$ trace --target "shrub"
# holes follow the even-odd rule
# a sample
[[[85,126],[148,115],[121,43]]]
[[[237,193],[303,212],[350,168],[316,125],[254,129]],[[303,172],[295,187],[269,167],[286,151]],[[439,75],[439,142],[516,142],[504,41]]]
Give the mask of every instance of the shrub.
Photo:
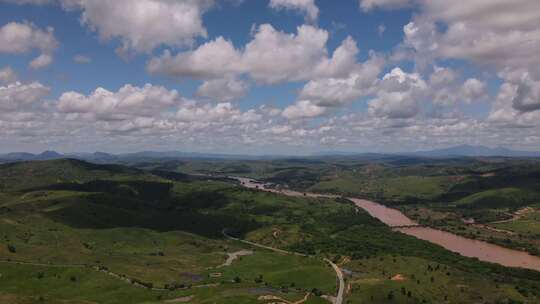
[[[7,244],[8,251],[11,253],[16,253],[16,249],[14,245],[9,244],[8,246]]]

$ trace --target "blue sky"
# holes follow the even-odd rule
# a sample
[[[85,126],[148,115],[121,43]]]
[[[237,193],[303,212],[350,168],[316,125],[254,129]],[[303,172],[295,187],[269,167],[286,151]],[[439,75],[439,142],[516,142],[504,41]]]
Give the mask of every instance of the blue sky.
[[[540,151],[540,75],[538,60],[540,29],[538,1],[518,0],[510,7],[501,0],[487,1],[475,0],[466,5],[440,0],[243,0],[143,0],[139,1],[71,0],[0,0],[0,152],[45,150],[125,152],[143,150],[169,150],[261,154],[308,154],[319,151],[395,152],[428,149],[461,144],[478,144]]]

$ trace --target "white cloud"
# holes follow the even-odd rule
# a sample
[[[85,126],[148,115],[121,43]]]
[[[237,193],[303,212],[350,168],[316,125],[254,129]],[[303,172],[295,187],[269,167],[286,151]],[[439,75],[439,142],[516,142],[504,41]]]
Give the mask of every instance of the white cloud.
[[[147,70],[151,73],[174,76],[182,78],[186,77],[203,79],[214,78],[221,78],[225,76],[239,73],[241,70],[240,64],[241,54],[234,47],[233,43],[221,37],[219,37],[214,40],[203,44],[193,51],[186,52],[173,56],[168,50],[160,57],[154,58],[147,64]]]
[[[394,92],[400,92],[418,90],[423,90],[426,88],[426,84],[422,78],[419,73],[405,73],[402,69],[397,67],[398,68],[393,68],[391,72],[387,73],[383,78],[379,88],[385,91]]]
[[[530,112],[540,110],[540,81],[535,81],[530,78],[526,73],[523,78],[517,83],[517,88],[515,96],[512,101],[513,108],[519,111],[524,112]]]
[[[33,69],[40,69],[48,66],[52,63],[53,59],[51,55],[46,54],[42,54],[30,62],[29,66]]]
[[[320,77],[337,77],[347,75],[355,65],[356,56],[358,52],[355,41],[349,37],[337,48],[332,57],[328,56],[326,45],[329,35],[327,31],[307,25],[303,25],[297,28],[297,34],[290,34],[278,31],[268,24],[260,25],[252,40],[241,50],[237,50],[231,42],[219,37],[202,45],[195,50],[181,53],[174,56],[167,50],[161,57],[154,58],[147,64],[147,70],[151,73],[176,77],[180,78],[191,77],[202,79],[230,77],[246,74],[259,83],[273,84],[285,81],[298,81],[314,79]]]
[[[340,46],[336,48],[331,58],[323,57],[310,73],[311,76],[308,75],[301,77],[305,79],[311,79],[325,77],[346,77],[357,68],[357,56],[359,52],[356,41],[349,35],[341,44]]]
[[[534,104],[534,102],[529,104],[519,105],[516,108],[516,103],[523,102],[523,96],[521,96],[519,84],[505,83],[501,85],[495,102],[488,118],[488,121],[494,123],[506,126],[518,128],[531,128],[540,125],[540,103]]]
[[[54,36],[54,30],[51,26],[44,30],[40,29],[29,23],[24,23],[10,22],[0,28],[0,53],[19,54],[27,53],[33,50],[37,50],[41,51],[41,55],[39,56],[30,63],[30,67],[36,69],[48,66],[52,61],[52,52],[58,47],[58,43]]]
[[[318,106],[338,106],[346,104],[356,100],[361,97],[372,93],[373,87],[376,83],[381,72],[385,62],[383,57],[373,54],[370,59],[360,64],[350,63],[354,68],[350,74],[343,78],[323,78],[310,81],[303,87],[299,95],[300,99],[315,101]]]
[[[92,59],[88,56],[80,54],[79,55],[75,55],[73,58],[73,61],[76,63],[83,64],[87,64],[92,62]]]
[[[253,40],[247,44],[242,59],[242,65],[250,74],[252,78],[259,82],[268,83],[276,83],[287,80],[300,80],[308,78],[314,67],[321,63],[326,57],[326,45],[328,38],[328,32],[314,27],[305,25],[298,27],[296,35],[286,33],[275,30],[271,25],[266,24],[260,26]]]
[[[319,106],[308,100],[300,100],[294,104],[285,108],[282,113],[282,116],[290,120],[294,120],[306,118],[312,118],[324,115],[327,111],[327,108]]]
[[[309,82],[300,90],[299,98],[304,99],[311,99],[316,101],[319,106],[339,106],[353,101],[365,95],[368,93],[367,88],[357,85],[358,80],[363,75],[355,73],[348,78],[334,78],[315,80]]]
[[[287,125],[277,125],[268,129],[267,132],[272,134],[275,135],[280,135],[289,134],[293,129],[291,126]]]
[[[485,82],[475,78],[470,78],[462,81],[461,83],[460,75],[450,68],[435,66],[434,69],[429,78],[429,85],[427,91],[428,98],[431,98],[434,104],[445,107],[455,106],[458,102],[462,102],[469,104],[473,102],[482,101],[487,99],[487,86]]]
[[[439,58],[446,58],[467,60],[482,65],[489,65],[496,68],[503,79],[509,81],[514,81],[509,78],[520,78],[527,73],[533,80],[540,80],[540,58],[537,54],[540,47],[540,2],[536,0],[518,0],[514,1],[498,0],[476,0],[465,3],[459,3],[455,1],[435,0],[431,1],[424,0],[419,2],[422,12],[404,27],[405,36],[404,47],[412,51],[412,56],[421,66]]]
[[[461,92],[460,92],[463,99],[467,104],[472,102],[481,100],[486,98],[486,84],[483,82],[475,78],[471,78],[466,80],[462,87]]]
[[[256,122],[262,117],[253,110],[242,112],[239,109],[235,108],[233,104],[229,103],[220,103],[213,105],[209,104],[199,105],[195,103],[191,104],[185,104],[176,112],[176,120],[186,123],[194,123],[195,125],[202,124],[203,126],[219,124],[243,123]]]
[[[416,116],[420,110],[419,107],[418,101],[416,100],[407,93],[397,92],[383,92],[378,93],[378,97],[369,102],[369,113],[374,116],[392,118],[410,118]]]
[[[359,1],[361,9],[366,12],[377,8],[388,9],[394,9],[401,8],[409,6],[413,4],[414,0],[361,0]]]
[[[6,84],[15,82],[17,80],[17,76],[14,70],[10,67],[6,67],[1,69],[0,70],[0,84]]]
[[[202,16],[213,4],[213,0],[185,0],[181,1],[159,0],[117,0],[113,1],[105,0],[62,0],[63,5],[68,9],[78,9],[82,11],[81,22],[98,33],[101,39],[107,40],[118,37],[122,42],[121,51],[149,52],[162,45],[180,47],[192,44],[195,37],[207,37],[207,32],[203,24]]]
[[[386,30],[386,26],[384,24],[380,24],[377,28],[377,33],[378,31],[379,36],[382,36]]]
[[[24,84],[19,82],[15,82],[6,86],[0,86],[0,110],[10,112],[22,110],[43,100],[43,98],[49,94],[50,89],[41,84],[42,83],[35,82],[28,84]]]
[[[196,93],[198,97],[204,97],[223,102],[230,101],[238,100],[245,95],[248,89],[248,85],[241,80],[233,79],[218,79],[205,81],[198,89]]]
[[[398,68],[394,68],[391,72],[385,75],[377,88],[377,97],[368,102],[370,115],[378,117],[397,118],[410,118],[416,116],[420,110],[419,102],[424,99],[424,95],[427,88],[426,84],[419,74],[415,73],[407,73]]]
[[[192,143],[200,147],[216,146],[223,147],[233,142],[238,144],[257,141],[259,131],[273,125],[267,117],[274,115],[275,109],[251,109],[243,111],[231,103],[207,103],[181,98],[176,91],[148,84],[143,87],[127,85],[114,92],[99,88],[87,95],[76,92],[67,92],[62,95],[51,110],[34,120],[37,126],[27,127],[27,134],[23,136],[16,123],[9,122],[0,116],[0,129],[4,130],[9,129],[12,135],[21,137],[26,136],[32,137],[45,136],[50,137],[54,131],[54,138],[63,138],[72,143],[82,140],[89,143],[94,140],[102,143],[111,139],[110,145],[117,145],[121,142],[126,145],[130,142],[135,145],[150,141],[160,143],[165,147],[173,142]]]
[[[60,112],[66,113],[89,114],[92,118],[100,120],[124,120],[136,117],[150,117],[165,111],[169,108],[178,104],[181,100],[178,92],[174,90],[170,91],[163,87],[147,84],[143,87],[136,87],[128,84],[119,89],[117,92],[112,92],[102,88],[97,88],[94,92],[87,96],[76,92],[67,92],[62,94],[58,100],[57,107]]]
[[[274,9],[298,10],[305,14],[307,21],[312,22],[316,22],[318,18],[319,13],[319,9],[316,5],[314,0],[270,0],[269,6]]]
[[[35,49],[41,50],[44,53],[51,53],[58,45],[58,44],[54,36],[54,30],[52,27],[42,30],[29,23],[24,23],[10,22],[0,28],[0,52],[5,53],[11,53],[16,54],[25,53]]]
[[[430,76],[430,84],[436,86],[444,86],[449,85],[454,83],[458,77],[458,76],[455,71],[449,68],[445,67],[443,67],[435,66],[433,72]]]

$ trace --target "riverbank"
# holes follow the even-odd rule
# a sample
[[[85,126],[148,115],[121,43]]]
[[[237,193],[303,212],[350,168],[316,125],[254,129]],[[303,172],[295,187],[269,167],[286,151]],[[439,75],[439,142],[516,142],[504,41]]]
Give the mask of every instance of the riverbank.
[[[481,241],[470,239],[454,234],[440,230],[424,227],[418,227],[419,224],[409,218],[397,209],[390,208],[374,202],[356,198],[347,198],[360,208],[368,212],[372,216],[391,227],[402,227],[395,230],[397,231],[439,245],[450,251],[458,253],[463,256],[474,258],[487,262],[499,264],[508,267],[516,267],[529,269],[540,271],[540,258],[521,251],[511,249]],[[319,198],[335,198],[340,196],[332,194],[305,193],[291,190],[281,190],[277,188],[270,188],[266,185],[250,178],[232,177],[240,182],[241,185],[247,188],[276,193],[291,196],[299,196]],[[402,228],[407,226],[412,226],[409,228]]]

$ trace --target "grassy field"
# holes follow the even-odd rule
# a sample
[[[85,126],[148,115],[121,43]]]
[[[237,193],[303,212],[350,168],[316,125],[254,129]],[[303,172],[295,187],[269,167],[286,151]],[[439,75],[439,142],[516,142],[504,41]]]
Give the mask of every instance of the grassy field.
[[[303,298],[307,292],[301,291],[295,288],[267,287],[263,283],[247,282],[224,282],[219,285],[202,288],[194,287],[177,291],[153,291],[132,286],[122,281],[103,273],[88,270],[88,269],[1,264],[2,284],[0,290],[0,303],[109,303],[113,304],[136,303],[162,303],[168,300],[187,298],[192,298],[188,303],[265,303],[257,299],[261,296],[272,295],[290,300],[297,300]],[[311,296],[307,304],[323,303],[319,297]]]
[[[405,257],[381,256],[381,257],[358,260],[343,265],[348,271],[348,277],[349,303],[504,303],[510,299],[526,303],[528,300],[526,296],[521,294],[514,286],[497,281],[487,280],[477,275],[461,271],[449,266],[435,263],[421,258]]]
[[[536,238],[540,239],[540,211],[534,210],[535,211],[528,212],[523,216],[518,219],[511,221],[503,223],[493,224],[495,228],[511,231],[518,234],[536,236]]]
[[[0,230],[3,234],[0,249],[0,259],[57,265],[85,265],[87,268],[56,267],[51,270],[62,272],[63,282],[57,277],[58,284],[64,284],[70,277],[75,277],[76,282],[65,286],[65,290],[51,286],[48,280],[34,279],[44,268],[26,273],[27,265],[0,265],[1,281],[7,289],[0,288],[0,292],[6,294],[41,295],[46,298],[57,299],[74,299],[73,294],[79,289],[89,292],[74,297],[100,303],[134,303],[155,300],[155,297],[170,298],[174,296],[164,292],[152,292],[132,286],[115,278],[108,278],[104,282],[100,277],[107,276],[94,270],[87,270],[89,266],[102,267],[113,272],[158,288],[177,286],[216,284],[233,281],[237,278],[249,283],[250,288],[270,286],[279,291],[283,287],[293,286],[307,290],[316,289],[329,293],[333,292],[335,284],[335,274],[322,261],[259,251],[248,257],[243,257],[228,267],[215,269],[225,261],[227,253],[237,251],[246,246],[232,241],[207,238],[180,231],[161,232],[148,229],[129,227],[106,229],[78,229],[52,220],[45,215],[50,212],[58,212],[64,208],[69,208],[69,204],[63,201],[55,208],[51,209],[47,196],[41,196],[42,201],[36,201],[32,198],[27,202],[22,201],[10,207],[30,208],[44,208],[23,217],[18,209],[0,217]],[[102,294],[101,298],[90,297],[100,286],[108,286],[113,292]],[[242,299],[256,298],[249,292],[235,291]],[[84,196],[77,199],[67,196],[79,205],[84,204]],[[65,194],[51,193],[51,198],[57,200]],[[33,289],[24,289],[31,276]],[[11,276],[18,272],[27,276],[22,279]],[[258,283],[254,282],[262,273],[264,280]],[[216,272],[221,274],[216,279],[209,275]],[[215,291],[209,297],[221,297]],[[228,296],[235,303],[235,293]],[[53,288],[55,292],[45,292],[48,287]],[[203,292],[200,296],[202,301],[207,294]],[[98,208],[91,212],[100,212]],[[10,247],[16,251],[10,253]],[[7,273],[4,269],[12,269]]]
[[[328,181],[322,181],[307,189],[314,192],[331,193],[342,193],[357,196],[368,196],[396,202],[423,200],[433,199],[441,195],[447,191],[447,185],[451,182],[449,177],[404,176],[402,177],[384,177],[373,179],[367,179],[364,177],[345,176]]]
[[[477,209],[484,208],[494,209],[501,208],[509,208],[514,210],[520,207],[537,203],[540,196],[539,192],[528,189],[513,188],[504,188],[492,189],[476,193],[463,198],[455,202],[456,207]]]

